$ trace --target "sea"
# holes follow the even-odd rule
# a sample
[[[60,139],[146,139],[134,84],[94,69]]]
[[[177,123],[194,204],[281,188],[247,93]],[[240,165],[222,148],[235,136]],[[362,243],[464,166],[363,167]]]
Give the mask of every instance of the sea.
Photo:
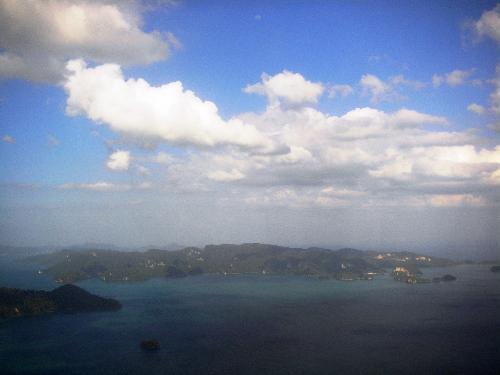
[[[388,274],[379,276],[370,281],[350,281],[320,280],[312,277],[255,275],[206,275],[177,279],[154,279],[143,282],[106,283],[99,280],[87,280],[77,284],[93,293],[119,300],[124,305],[120,311],[69,314],[59,313],[0,321],[0,374],[232,374],[500,374],[500,274],[490,272],[487,265],[461,265],[452,267],[424,269],[424,277],[455,275],[458,280],[451,282],[409,285],[392,280]],[[37,274],[38,266],[21,261],[3,259],[0,263],[0,286],[50,290],[59,286],[46,276]],[[150,352],[141,351],[140,341],[155,338],[161,343],[161,350]]]

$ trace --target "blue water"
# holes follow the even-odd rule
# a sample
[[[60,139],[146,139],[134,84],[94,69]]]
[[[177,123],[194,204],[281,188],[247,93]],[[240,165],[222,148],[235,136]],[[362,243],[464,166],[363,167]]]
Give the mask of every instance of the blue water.
[[[105,283],[98,280],[85,281],[78,284],[93,293],[118,299],[124,304],[121,311],[77,314],[55,314],[14,319],[0,323],[0,374],[327,374],[500,374],[500,275],[492,273],[484,266],[458,266],[452,268],[428,270],[425,276],[455,274],[459,280],[449,283],[410,285],[396,282],[386,275],[371,281],[346,282],[299,277],[234,276],[203,276],[180,279],[157,279],[139,283]],[[35,266],[16,262],[2,262],[0,266],[0,286],[52,289],[56,284],[42,275],[37,275]],[[145,338],[157,338],[163,347],[157,352],[142,352],[138,344]]]

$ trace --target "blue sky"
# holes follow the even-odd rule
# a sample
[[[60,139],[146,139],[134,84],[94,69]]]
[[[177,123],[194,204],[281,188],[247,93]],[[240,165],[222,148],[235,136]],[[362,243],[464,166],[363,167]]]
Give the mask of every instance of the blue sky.
[[[104,242],[137,245],[179,242],[186,244],[257,241],[296,245],[355,246],[367,248],[400,247],[446,253],[495,255],[499,250],[500,122],[500,70],[497,59],[500,40],[500,6],[491,1],[390,2],[338,1],[217,2],[55,1],[23,3],[1,0],[0,11],[0,242],[23,245]],[[397,221],[397,226],[382,224]]]

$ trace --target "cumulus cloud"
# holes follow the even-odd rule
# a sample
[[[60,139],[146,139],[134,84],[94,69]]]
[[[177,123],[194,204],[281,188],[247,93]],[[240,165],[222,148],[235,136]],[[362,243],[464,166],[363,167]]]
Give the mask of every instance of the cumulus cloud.
[[[478,152],[472,145],[465,145],[463,146],[447,146],[417,147],[410,149],[403,153],[394,154],[392,158],[393,162],[386,163],[379,169],[369,171],[372,175],[377,177],[392,178],[400,180],[410,180],[414,181],[423,176],[431,178],[471,179],[478,178],[489,178],[495,171],[498,167],[500,163],[500,147],[498,146],[493,150],[482,149]]]
[[[394,123],[399,126],[416,126],[424,124],[431,124],[444,125],[448,124],[448,120],[444,117],[440,116],[436,116],[418,112],[417,111],[404,108],[395,112],[389,116],[389,121]]]
[[[68,95],[66,111],[69,116],[84,115],[96,122],[106,124],[114,131],[126,136],[144,141],[163,142],[175,144],[188,144],[198,146],[234,145],[246,148],[270,149],[274,144],[259,132],[253,125],[244,123],[236,118],[225,121],[219,116],[217,106],[209,101],[204,101],[189,90],[185,90],[181,82],[177,81],[159,86],[152,86],[143,79],[125,79],[118,64],[105,64],[90,69],[82,60],[72,60],[67,64],[68,74],[64,87]]]
[[[346,97],[353,94],[354,90],[352,86],[345,84],[337,84],[335,85],[331,85],[328,89],[328,96],[331,98],[335,98],[338,94],[342,97]]]
[[[68,94],[67,109],[70,115],[83,114],[96,122],[106,124],[114,131],[129,137],[143,137],[178,145],[167,152],[150,150],[136,160],[163,189],[177,191],[222,192],[226,199],[237,199],[247,204],[326,207],[400,205],[450,206],[492,204],[500,201],[497,191],[500,180],[500,146],[491,148],[477,145],[486,144],[477,134],[467,131],[453,131],[445,117],[405,108],[389,112],[367,107],[354,109],[340,115],[330,115],[300,100],[301,105],[291,105],[280,95],[277,105],[267,105],[263,113],[246,112],[225,121],[218,116],[215,104],[203,101],[176,82],[156,87],[141,79],[124,79],[119,66],[110,64],[89,68],[80,60],[70,63],[68,79],[65,85]],[[271,144],[283,145],[278,152],[254,152],[252,148]],[[403,85],[402,80],[389,78],[386,85]],[[135,169],[141,175],[140,166]]]
[[[228,182],[233,181],[240,180],[246,176],[240,172],[240,171],[236,169],[233,169],[229,171],[219,170],[208,173],[208,178],[215,181],[224,182]]]
[[[364,74],[360,80],[360,84],[363,90],[363,95],[371,95],[371,102],[375,104],[381,101],[390,101],[397,97],[397,95],[393,88],[388,84],[384,82],[376,76],[371,74]]]
[[[267,97],[270,105],[275,106],[281,104],[285,104],[294,106],[308,104],[315,104],[324,91],[324,86],[319,82],[312,82],[307,80],[300,74],[285,70],[273,76],[263,73],[261,77],[261,82],[246,86],[244,92],[262,95]]]
[[[125,65],[154,63],[167,57],[169,44],[176,48],[180,44],[172,33],[164,37],[158,32],[144,32],[141,28],[141,16],[138,7],[131,2],[82,0],[34,1],[0,0],[0,78],[19,78],[44,82],[57,82],[61,80],[66,60],[73,58],[83,58],[96,63],[113,62]]]
[[[475,32],[481,37],[486,36],[494,40],[498,43],[500,43],[500,4],[497,4],[494,8],[488,11],[485,11],[477,22],[475,22],[474,27]]]
[[[400,85],[404,86],[408,86],[413,88],[416,89],[420,89],[426,86],[427,85],[423,82],[416,80],[412,80],[408,79],[401,74],[397,75],[390,78],[390,83],[394,86]]]
[[[223,189],[225,184],[231,183],[232,193],[239,194],[247,204],[272,205],[288,204],[293,207],[335,207],[349,205],[375,205],[399,203],[406,205],[437,205],[429,198],[435,195],[450,195],[471,194],[470,190],[490,189],[497,181],[495,173],[500,168],[500,147],[492,150],[473,146],[479,141],[472,133],[429,130],[425,125],[441,126],[448,123],[446,118],[404,109],[390,113],[370,108],[359,108],[348,112],[341,116],[331,116],[309,107],[295,109],[269,108],[262,114],[243,113],[244,120],[252,121],[260,129],[266,129],[273,134],[279,133],[279,137],[289,146],[290,151],[282,155],[250,155],[234,149],[222,153],[207,150],[169,164],[169,181],[177,186],[196,186],[205,191],[213,189],[212,184],[217,183],[217,189]],[[465,199],[461,204],[472,205],[477,201]],[[394,191],[398,191],[399,197],[391,195]],[[478,193],[478,199],[487,200]]]
[[[365,96],[370,96],[370,100],[372,104],[376,104],[380,102],[390,102],[405,99],[398,91],[398,86],[404,86],[416,89],[420,89],[425,87],[425,83],[415,80],[408,79],[402,74],[390,77],[385,81],[378,77],[372,74],[364,74],[361,78],[359,83],[362,89],[362,94]]]
[[[111,170],[120,171],[128,170],[130,163],[130,159],[131,159],[129,151],[122,151],[120,150],[115,152],[110,155],[106,164],[107,168]]]
[[[438,87],[445,83],[452,87],[462,85],[466,82],[467,78],[471,76],[473,72],[473,69],[467,70],[461,70],[457,69],[450,72],[442,75],[434,74],[432,78],[432,82],[434,87]]]
[[[476,103],[472,103],[467,106],[467,110],[476,114],[480,115],[484,113],[485,112],[485,108],[483,106]]]
[[[13,144],[17,142],[16,141],[14,137],[10,135],[7,134],[2,137],[2,142],[9,144]]]

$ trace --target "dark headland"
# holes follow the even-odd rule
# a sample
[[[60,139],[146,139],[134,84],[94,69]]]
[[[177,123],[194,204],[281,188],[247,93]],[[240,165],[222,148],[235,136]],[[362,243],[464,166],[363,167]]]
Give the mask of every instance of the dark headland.
[[[68,284],[59,287],[51,291],[33,290],[26,290],[11,288],[0,288],[0,318],[7,318],[55,312],[81,312],[117,310],[121,308],[121,303],[113,299],[105,298],[94,295],[75,285]]]
[[[500,265],[494,265],[496,266],[492,266],[490,269],[491,272],[500,273]]]

